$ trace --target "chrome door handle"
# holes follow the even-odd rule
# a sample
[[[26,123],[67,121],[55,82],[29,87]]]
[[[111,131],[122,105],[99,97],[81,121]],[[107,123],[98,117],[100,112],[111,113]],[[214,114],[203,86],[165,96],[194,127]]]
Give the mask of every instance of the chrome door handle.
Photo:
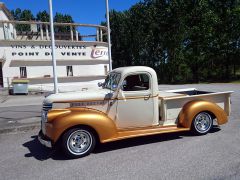
[[[144,100],[149,100],[151,96],[151,94],[150,94],[146,96],[144,96]]]

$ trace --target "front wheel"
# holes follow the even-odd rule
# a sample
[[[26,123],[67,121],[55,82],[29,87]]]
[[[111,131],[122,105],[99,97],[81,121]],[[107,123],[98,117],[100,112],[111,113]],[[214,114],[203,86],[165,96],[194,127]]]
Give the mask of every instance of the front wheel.
[[[207,134],[211,129],[213,125],[213,120],[210,114],[206,112],[201,112],[195,116],[192,122],[192,130],[195,134],[200,135]]]
[[[68,156],[72,158],[77,158],[85,156],[91,153],[95,147],[96,143],[96,139],[92,131],[88,128],[73,128],[68,131],[63,135],[62,144],[63,149],[65,154]]]

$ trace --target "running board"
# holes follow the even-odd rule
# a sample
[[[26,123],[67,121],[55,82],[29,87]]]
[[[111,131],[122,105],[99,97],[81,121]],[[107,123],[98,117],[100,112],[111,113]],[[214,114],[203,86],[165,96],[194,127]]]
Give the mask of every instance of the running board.
[[[118,132],[118,136],[110,139],[105,140],[101,143],[104,143],[119,140],[130,138],[138,137],[143,136],[154,135],[159,134],[170,133],[177,132],[188,131],[191,129],[189,128],[178,127],[174,126],[164,127],[160,126],[162,127],[158,127],[144,128],[138,129],[132,130],[134,129],[128,130],[122,130]]]

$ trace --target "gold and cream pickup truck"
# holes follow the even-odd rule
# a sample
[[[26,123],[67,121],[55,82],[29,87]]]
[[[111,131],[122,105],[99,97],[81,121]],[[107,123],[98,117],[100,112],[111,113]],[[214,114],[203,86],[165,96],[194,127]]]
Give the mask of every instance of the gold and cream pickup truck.
[[[157,76],[155,71],[148,67],[135,66],[129,67],[117,68],[110,72],[103,83],[99,83],[99,89],[88,90],[79,92],[53,94],[46,97],[43,103],[42,113],[41,128],[38,137],[39,141],[44,145],[48,147],[52,147],[59,144],[65,153],[71,157],[82,157],[92,152],[97,142],[103,143],[142,136],[185,131],[191,131],[198,135],[202,135],[208,133],[213,125],[213,120],[216,120],[217,124],[220,125],[227,123],[230,112],[230,96],[233,91],[225,92],[215,92],[199,91],[196,89],[183,89],[167,91],[159,91]]]

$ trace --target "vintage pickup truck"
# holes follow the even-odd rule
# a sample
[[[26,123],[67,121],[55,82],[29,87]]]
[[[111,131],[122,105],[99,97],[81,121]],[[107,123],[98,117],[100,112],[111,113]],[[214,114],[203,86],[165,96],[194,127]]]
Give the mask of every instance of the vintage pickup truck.
[[[202,135],[208,133],[213,125],[215,119],[218,125],[224,124],[228,121],[228,117],[230,113],[230,96],[232,92],[215,92],[199,91],[195,89],[185,89],[166,91],[159,91],[157,76],[155,71],[148,67],[134,66],[115,69],[108,74],[104,83],[99,83],[99,89],[89,90],[80,92],[52,94],[44,99],[42,111],[41,130],[38,136],[39,141],[44,145],[48,147],[52,147],[59,143],[66,154],[71,157],[82,157],[92,152],[97,142],[103,143],[130,138],[142,136],[183,131],[191,131],[198,135]]]

